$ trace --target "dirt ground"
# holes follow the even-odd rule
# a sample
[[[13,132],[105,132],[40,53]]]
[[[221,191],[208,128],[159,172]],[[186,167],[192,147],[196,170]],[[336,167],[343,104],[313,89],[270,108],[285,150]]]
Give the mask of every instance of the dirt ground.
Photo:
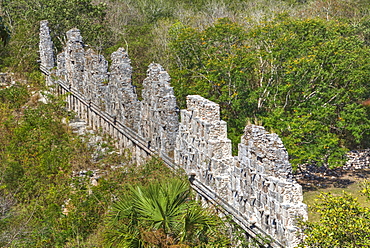
[[[309,168],[302,172],[298,172],[295,176],[298,183],[301,184],[304,192],[321,190],[327,188],[347,188],[349,185],[363,181],[365,179],[370,179],[370,168],[358,170],[343,170],[342,168],[332,169],[332,170],[324,168]]]
[[[360,192],[362,188],[362,181],[366,179],[370,180],[370,169],[352,170],[344,170],[340,168],[330,170],[322,168],[312,168],[312,169],[297,173],[295,177],[298,183],[302,185],[303,193],[303,201],[308,207],[308,220],[315,222],[320,220],[320,214],[319,214],[312,210],[312,206],[316,204],[316,200],[321,193],[329,193],[335,196],[340,196],[345,192],[356,198],[359,204],[363,207],[370,207],[370,202],[368,198]]]

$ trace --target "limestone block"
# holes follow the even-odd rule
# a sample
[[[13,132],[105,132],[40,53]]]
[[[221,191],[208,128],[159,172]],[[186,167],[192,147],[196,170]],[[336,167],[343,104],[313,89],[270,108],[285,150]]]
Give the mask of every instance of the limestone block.
[[[209,151],[208,154],[209,154],[211,158],[221,159],[224,158],[231,157],[231,142],[229,139],[219,140],[221,139],[216,140],[212,140],[214,139],[208,141],[208,147]]]
[[[60,77],[62,80],[66,80],[66,67],[65,63],[66,63],[65,57],[65,53],[61,53],[57,55],[57,67],[56,76]],[[67,82],[68,84],[68,81]]]

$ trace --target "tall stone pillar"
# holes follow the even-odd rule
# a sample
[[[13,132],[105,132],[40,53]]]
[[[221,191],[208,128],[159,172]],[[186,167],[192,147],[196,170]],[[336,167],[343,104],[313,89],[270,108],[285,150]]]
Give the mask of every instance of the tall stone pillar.
[[[84,45],[82,41],[82,37],[79,30],[75,28],[70,30],[66,33],[68,41],[65,50],[65,67],[66,71],[67,81],[72,87],[80,91],[80,93],[84,94],[83,84],[84,78],[84,56],[85,52],[84,49]]]
[[[48,20],[44,20],[40,22],[40,31],[39,38],[40,36],[39,49],[41,65],[41,66],[48,70],[49,70],[54,67],[55,62],[54,51],[53,53],[54,46],[50,36],[50,31],[48,25]]]
[[[179,124],[178,117],[178,111],[176,103],[176,98],[173,89],[170,85],[170,75],[163,69],[161,65],[152,63],[149,67],[148,71],[148,77],[144,80],[143,85],[141,108],[141,120],[139,132],[140,135],[151,141],[151,146],[155,148],[162,153],[172,156],[175,145],[176,137],[178,133]]]
[[[97,106],[98,106],[102,109],[107,109],[106,94],[107,96],[106,89],[108,82],[108,62],[103,55],[99,55],[92,50],[93,49],[88,49],[85,53],[84,76],[83,87],[85,91],[85,95],[86,99],[88,99]]]
[[[138,125],[140,113],[140,102],[139,102],[133,85],[132,84],[132,71],[131,62],[129,58],[127,53],[124,48],[119,48],[118,50],[112,53],[111,57],[112,63],[110,67],[109,88],[109,93],[111,97],[114,108],[111,109],[111,114],[116,115],[117,119],[129,127],[136,131],[138,130]]]

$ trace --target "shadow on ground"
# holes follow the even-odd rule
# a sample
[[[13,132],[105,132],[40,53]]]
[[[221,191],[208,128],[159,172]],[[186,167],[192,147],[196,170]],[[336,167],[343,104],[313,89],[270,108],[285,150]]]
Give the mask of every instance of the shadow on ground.
[[[370,178],[370,169],[352,170],[344,170],[340,168],[334,169],[321,168],[309,168],[304,171],[299,172],[294,176],[299,184],[302,185],[303,191],[313,191],[325,188],[333,187],[336,188],[345,188],[352,184],[356,182],[362,181]]]

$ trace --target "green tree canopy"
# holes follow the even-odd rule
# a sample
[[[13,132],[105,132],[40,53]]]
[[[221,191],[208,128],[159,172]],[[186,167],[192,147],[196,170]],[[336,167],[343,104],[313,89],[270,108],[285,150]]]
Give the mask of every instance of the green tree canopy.
[[[36,70],[38,66],[37,61],[38,56],[39,22],[42,20],[49,20],[52,33],[52,38],[57,49],[60,50],[65,40],[65,33],[68,29],[75,28],[79,28],[84,35],[84,41],[91,46],[100,51],[106,46],[110,46],[109,39],[109,27],[104,27],[104,21],[106,6],[103,4],[93,4],[91,0],[57,0],[53,1],[43,0],[30,1],[22,0],[16,1],[8,0],[4,0],[0,2],[2,10],[8,14],[4,18],[4,22],[8,24],[12,32],[12,41],[9,43],[8,52],[4,61],[5,66],[12,67],[15,71],[30,72]]]
[[[250,117],[255,114],[255,107],[250,96],[253,90],[253,84],[256,82],[254,70],[256,60],[256,56],[251,56],[252,50],[247,41],[247,34],[243,27],[225,18],[220,20],[213,25],[202,31],[186,26],[180,23],[175,24],[170,31],[171,39],[171,48],[174,55],[171,71],[172,83],[181,108],[185,108],[185,100],[187,95],[199,94],[208,99],[220,103],[222,118],[228,122],[231,137],[235,142],[238,136],[243,130],[248,116]]]
[[[320,220],[317,222],[303,222],[302,226],[306,235],[305,241],[298,247],[343,247],[349,248],[362,247],[366,247],[370,245],[370,208],[360,206],[357,199],[348,194],[345,193],[341,196],[334,196],[329,193],[323,193],[322,192],[312,210],[320,214]]]
[[[256,119],[266,127],[280,135],[290,155],[291,161],[295,166],[307,163],[329,166],[338,166],[344,162],[344,154],[349,149],[365,148],[369,146],[370,126],[370,109],[361,103],[370,97],[368,80],[370,73],[370,64],[368,58],[370,51],[365,39],[363,25],[355,26],[342,22],[317,19],[296,19],[282,16],[247,29],[226,19],[221,19],[212,26],[202,31],[179,24],[173,25],[171,46],[174,54],[174,65],[171,70],[176,93],[181,100],[186,94],[199,94],[220,104],[222,118],[228,121],[230,138],[236,143],[248,119],[252,121]]]

